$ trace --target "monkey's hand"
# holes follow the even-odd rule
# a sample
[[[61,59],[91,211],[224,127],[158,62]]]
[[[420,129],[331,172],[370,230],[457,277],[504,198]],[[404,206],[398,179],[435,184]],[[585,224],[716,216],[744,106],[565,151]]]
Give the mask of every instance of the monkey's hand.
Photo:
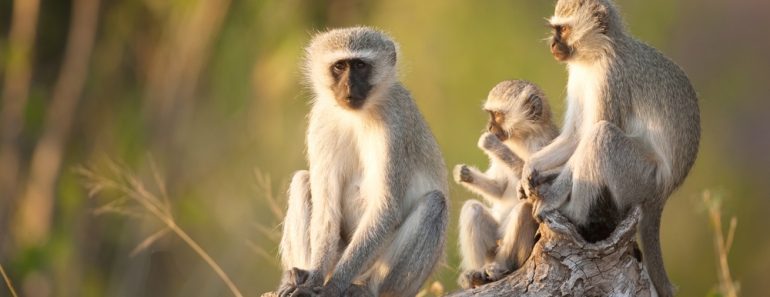
[[[538,187],[543,182],[540,176],[540,171],[533,168],[531,163],[527,162],[522,168],[521,178],[519,184],[519,188],[520,198],[531,198],[533,195],[534,189]],[[524,197],[521,197],[522,193]]]
[[[569,200],[568,198],[571,192],[572,185],[571,174],[566,174],[567,178],[558,178],[553,181],[553,183],[545,183],[536,187],[530,195],[533,206],[533,216],[538,222],[542,222],[543,215],[547,212],[556,210]]]
[[[290,270],[284,271],[281,282],[277,292],[279,297],[284,297],[295,296],[298,290],[298,288],[304,285],[308,278],[309,272],[305,270],[294,267]]]
[[[495,134],[488,132],[484,132],[479,139],[477,145],[481,150],[491,151],[501,147],[505,146]]]
[[[453,171],[453,175],[455,180],[458,184],[461,183],[472,183],[473,179],[470,168],[467,165],[463,164],[458,164],[460,165],[456,165]]]
[[[523,180],[520,180],[517,185],[517,195],[520,200],[527,200],[528,198],[527,192],[524,187],[524,183]]]

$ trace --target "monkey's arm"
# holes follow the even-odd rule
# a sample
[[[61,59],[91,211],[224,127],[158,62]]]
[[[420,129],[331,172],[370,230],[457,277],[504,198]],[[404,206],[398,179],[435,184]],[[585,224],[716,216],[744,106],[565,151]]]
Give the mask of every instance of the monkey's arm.
[[[578,144],[578,140],[571,133],[565,132],[556,137],[553,142],[543,148],[539,151],[532,155],[530,159],[524,167],[541,171],[549,170],[561,166],[567,162],[574,152]],[[524,177],[523,172],[521,177]]]
[[[507,180],[499,180],[489,177],[474,167],[463,164],[459,164],[455,166],[453,174],[454,178],[457,183],[462,185],[467,189],[475,193],[483,196],[492,200],[501,200],[504,192]]]
[[[341,178],[335,175],[332,169],[330,173],[328,168],[335,168],[322,162],[318,164],[311,164],[310,171],[311,202],[312,206],[309,228],[310,232],[310,268],[309,275],[303,286],[311,289],[322,286],[325,277],[333,267],[339,253],[340,233],[342,221],[341,206]],[[324,160],[322,157],[314,160]]]
[[[477,146],[484,151],[488,155],[491,160],[507,165],[512,171],[512,172],[517,179],[521,178],[521,171],[524,164],[524,161],[497,138],[494,134],[488,132],[484,132],[480,138]]]
[[[568,99],[568,106],[562,131],[552,142],[531,156],[525,163],[522,169],[521,176],[521,181],[519,187],[519,193],[531,196],[533,188],[545,182],[544,176],[542,173],[564,165],[570,159],[577,148],[579,141],[577,134],[577,128],[580,124],[579,112],[573,101]]]
[[[347,247],[343,252],[337,264],[331,277],[324,287],[323,296],[340,296],[349,287],[355,276],[359,274],[364,266],[369,265],[377,256],[378,250],[390,236],[401,221],[401,205],[405,197],[408,180],[411,172],[405,172],[408,165],[400,164],[407,160],[390,160],[387,156],[385,160],[380,160],[388,167],[378,172],[379,176],[374,176],[361,187],[361,192],[370,203],[367,207]],[[405,153],[397,154],[403,157]]]

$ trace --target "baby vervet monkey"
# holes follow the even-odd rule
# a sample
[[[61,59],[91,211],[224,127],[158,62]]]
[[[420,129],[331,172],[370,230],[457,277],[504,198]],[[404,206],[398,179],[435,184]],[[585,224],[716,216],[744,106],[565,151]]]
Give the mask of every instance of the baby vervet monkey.
[[[543,92],[535,85],[529,82],[520,80],[502,81],[491,90],[484,105],[484,110],[490,113],[490,117],[487,132],[481,135],[478,145],[489,157],[490,161],[489,169],[482,173],[476,168],[462,164],[455,167],[454,176],[457,183],[482,196],[490,207],[476,200],[470,199],[463,206],[460,216],[460,243],[463,271],[458,281],[463,288],[471,288],[501,279],[505,275],[520,267],[528,258],[534,245],[537,225],[532,216],[532,205],[525,200],[519,199],[516,192],[524,160],[528,159],[530,155],[549,143],[559,133],[551,120],[551,111]]]
[[[523,192],[533,200],[535,218],[547,211],[558,210],[576,224],[584,237],[590,241],[603,239],[608,228],[600,221],[613,217],[622,217],[631,206],[640,205],[643,211],[639,227],[646,268],[659,296],[673,296],[673,289],[665,272],[659,241],[661,215],[667,199],[685,179],[696,159],[700,136],[700,121],[697,94],[683,70],[657,50],[634,38],[626,29],[615,5],[610,0],[559,0],[549,21],[553,29],[550,50],[557,60],[566,63],[569,73],[566,98],[567,108],[564,125],[559,136],[528,160],[522,171]],[[561,168],[558,176],[549,184],[541,177],[555,168]]]
[[[307,157],[310,171],[298,171],[290,184],[288,206],[280,249],[285,274],[279,289],[279,296],[414,296],[443,255],[448,214],[446,169],[438,145],[409,93],[396,78],[397,45],[387,34],[367,27],[357,27],[332,30],[315,35],[307,48],[307,77],[314,93],[307,134]]]

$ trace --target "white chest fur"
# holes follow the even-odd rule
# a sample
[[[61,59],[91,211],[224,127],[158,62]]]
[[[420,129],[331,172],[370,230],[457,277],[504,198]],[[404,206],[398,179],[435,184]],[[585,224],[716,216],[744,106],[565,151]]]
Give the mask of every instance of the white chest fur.
[[[599,89],[601,86],[599,82],[603,78],[604,70],[600,65],[569,64],[569,73],[568,92],[567,96],[569,109],[575,109],[574,112],[567,113],[574,118],[578,134],[584,135],[591,130],[593,126],[598,120],[598,113],[601,93]]]

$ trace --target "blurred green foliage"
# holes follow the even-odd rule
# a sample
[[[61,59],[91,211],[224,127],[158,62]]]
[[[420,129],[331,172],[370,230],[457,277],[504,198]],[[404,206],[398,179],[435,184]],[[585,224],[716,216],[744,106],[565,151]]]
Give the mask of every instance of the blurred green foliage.
[[[74,114],[55,188],[50,228],[42,242],[27,244],[17,241],[14,233],[25,232],[13,220],[21,193],[0,197],[4,224],[0,224],[0,260],[24,296],[224,296],[230,294],[213,272],[178,238],[168,235],[132,257],[130,251],[161,226],[139,210],[132,215],[94,214],[105,201],[89,198],[82,181],[71,169],[79,165],[101,166],[108,159],[117,160],[148,181],[153,179],[149,161],[153,158],[165,180],[176,221],[213,256],[247,296],[256,296],[275,287],[280,275],[276,252],[281,220],[270,210],[266,197],[273,194],[282,204],[286,182],[294,171],[308,167],[304,160],[304,132],[310,91],[303,87],[300,69],[303,48],[313,32],[327,28],[364,24],[382,28],[400,42],[400,78],[408,86],[441,145],[448,167],[461,162],[486,166],[485,156],[474,146],[486,119],[480,107],[489,89],[503,79],[522,78],[541,84],[558,115],[562,114],[566,70],[551,58],[544,41],[548,34],[544,19],[552,14],[553,1],[496,1],[224,0],[126,0],[101,2],[94,46],[83,92]],[[760,36],[770,25],[770,4],[755,0],[714,1],[617,0],[633,33],[670,56],[687,71],[700,94],[703,128],[700,156],[686,184],[670,199],[663,218],[662,241],[667,269],[681,296],[707,296],[717,281],[712,239],[700,199],[702,189],[723,189],[725,214],[736,214],[740,222],[730,258],[734,276],[745,296],[759,296],[770,290],[766,277],[770,269],[770,234],[764,228],[770,224],[770,157],[770,104],[766,99],[770,89],[770,42]],[[40,137],[68,40],[72,1],[42,1],[33,52],[30,94],[23,113],[23,129],[16,144],[20,152],[19,185],[26,181],[32,155]],[[453,185],[449,248],[446,261],[434,277],[450,290],[456,289],[457,267],[456,228],[459,206],[473,195]],[[8,43],[14,0],[0,0],[0,68],[4,69],[14,57]],[[255,169],[272,176],[271,189],[255,180]]]

